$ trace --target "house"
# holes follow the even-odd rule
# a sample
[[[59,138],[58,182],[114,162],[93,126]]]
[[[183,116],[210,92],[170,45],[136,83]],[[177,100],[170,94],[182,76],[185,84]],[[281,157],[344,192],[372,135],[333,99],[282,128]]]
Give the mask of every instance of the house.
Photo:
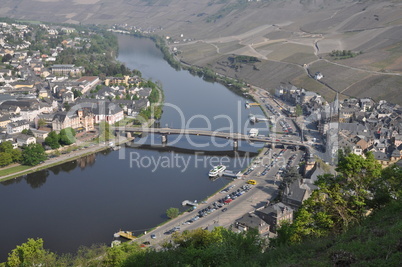
[[[398,147],[402,144],[402,135],[399,135],[399,134],[395,136],[394,139],[394,145]]]
[[[11,122],[11,118],[10,120],[11,115],[3,115],[1,116],[0,117],[0,126],[1,128],[5,128],[7,125],[7,124]]]
[[[137,93],[138,97],[141,99],[148,98],[150,96],[152,89],[150,88],[141,88]]]
[[[85,131],[89,131],[94,129],[94,115],[90,109],[86,108],[81,108],[73,112],[59,112],[54,115],[52,122],[52,129],[58,132],[63,129],[71,127],[71,128],[76,129],[83,127]],[[75,108],[73,106],[72,110]]]
[[[63,75],[71,75],[73,76],[84,73],[85,72],[83,67],[77,67],[73,64],[56,64],[52,66],[51,69],[52,74]]]
[[[311,194],[311,189],[301,180],[297,180],[292,183],[287,185],[284,190],[283,192],[282,199],[283,204],[284,204],[294,209],[298,209],[302,204]],[[312,169],[314,168],[315,164],[314,164]]]
[[[81,88],[82,88],[81,93],[85,94],[86,92],[90,90],[97,85],[100,81],[99,77],[95,76],[84,76],[75,81],[78,83],[79,83]]]
[[[255,214],[253,213],[248,213],[243,216],[235,221],[235,225],[239,230],[244,231],[248,231],[249,229],[253,229],[257,230],[259,234],[265,233],[269,231],[270,230],[270,226],[263,220]]]
[[[33,136],[28,135],[24,134],[17,135],[16,142],[19,147],[26,146],[30,144],[35,144],[36,142],[36,138]]]
[[[94,116],[94,123],[99,123],[103,121],[107,122],[109,124],[113,124],[119,121],[124,119],[124,113],[122,108],[118,105],[112,102],[104,101],[100,101],[97,103],[93,103],[91,110],[93,112]]]
[[[73,103],[75,99],[74,97],[74,93],[71,91],[67,91],[63,93],[62,96],[63,103]]]
[[[14,138],[8,134],[4,133],[0,133],[0,143],[5,142],[9,142],[13,144],[13,147],[14,149],[18,147],[16,143],[14,143]]]
[[[50,95],[48,95],[48,91],[45,89],[43,88],[39,90],[38,97],[41,98],[46,98]]]
[[[291,223],[293,222],[293,209],[283,203],[279,202],[280,203],[270,204],[269,205],[256,210],[255,214],[268,224],[270,227],[269,226],[270,231],[275,233],[278,228],[284,221]]]
[[[315,81],[316,80],[320,80],[324,77],[322,73],[320,72],[316,72],[314,76]]]
[[[24,120],[20,120],[20,121],[11,122],[7,124],[6,129],[7,134],[15,134],[20,133],[25,129],[29,130],[29,125],[28,121]]]
[[[381,167],[386,167],[390,165],[390,160],[387,155],[383,152],[374,152],[373,154],[375,159],[383,166]]]
[[[32,132],[35,138],[43,140],[46,139],[47,135],[48,137],[49,132],[47,131],[36,129],[31,129]]]

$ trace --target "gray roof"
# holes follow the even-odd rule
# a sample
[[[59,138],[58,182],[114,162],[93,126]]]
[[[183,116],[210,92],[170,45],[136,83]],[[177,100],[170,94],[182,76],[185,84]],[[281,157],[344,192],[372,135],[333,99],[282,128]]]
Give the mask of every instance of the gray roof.
[[[276,217],[276,214],[280,214],[285,212],[286,211],[292,211],[293,209],[286,205],[281,202],[270,205],[258,211],[261,213],[275,217]]]
[[[257,229],[259,229],[259,227],[266,224],[265,221],[260,218],[259,217],[252,213],[248,214],[246,214],[242,217],[236,220],[237,223],[244,225],[250,228]]]
[[[283,194],[283,196],[290,200],[294,200],[300,202],[302,202],[307,192],[307,187],[303,188],[300,181],[296,181],[285,187]]]
[[[385,153],[381,152],[374,152],[373,154],[376,160],[389,160],[387,155]]]

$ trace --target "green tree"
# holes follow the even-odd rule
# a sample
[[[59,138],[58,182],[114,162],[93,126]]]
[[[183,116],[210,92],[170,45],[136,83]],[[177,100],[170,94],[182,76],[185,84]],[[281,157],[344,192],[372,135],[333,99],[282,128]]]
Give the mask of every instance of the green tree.
[[[370,191],[374,192],[374,196],[371,200],[371,206],[376,208],[380,208],[394,200],[400,200],[402,196],[402,168],[395,164],[382,170],[382,173],[379,179],[375,180]]]
[[[76,136],[75,130],[70,127],[61,130],[59,136],[60,136],[59,143],[62,145],[70,145],[74,143],[75,143],[75,134]]]
[[[22,155],[22,164],[25,165],[34,166],[47,159],[47,156],[43,147],[39,144],[31,144],[23,148]]]
[[[10,267],[33,266],[55,266],[56,261],[56,257],[53,253],[46,251],[43,247],[43,239],[33,239],[29,238],[27,242],[22,244],[18,246],[10,252],[5,266]]]
[[[18,148],[16,149],[14,149],[10,152],[11,156],[13,162],[20,162],[22,159],[22,151]]]
[[[12,149],[13,151],[13,146],[11,142],[12,141],[7,141],[0,143],[0,152],[4,152],[11,153]]]
[[[7,141],[0,143],[0,152],[7,153],[2,155],[5,156],[10,157],[11,161],[11,163],[13,162],[17,162],[21,161],[22,154],[20,149],[13,149],[13,146],[11,142],[9,141]],[[9,160],[3,160],[3,162],[7,162]],[[6,165],[8,165],[7,163]],[[3,166],[5,166],[4,164]]]
[[[283,182],[288,185],[302,178],[302,177],[296,167],[290,167],[286,172],[283,177]]]
[[[82,96],[83,95],[82,92],[76,89],[73,89],[72,91],[74,95],[74,98],[77,98]]]
[[[0,166],[3,167],[8,165],[12,163],[13,162],[11,154],[6,152],[0,152]]]
[[[51,131],[45,139],[45,144],[51,147],[51,149],[56,149],[60,147],[60,142],[59,144],[60,137],[61,136],[54,131]]]
[[[137,254],[142,253],[141,250],[140,246],[136,244],[131,244],[128,242],[123,243],[123,244],[109,248],[107,248],[106,254],[103,258],[103,265],[106,266],[123,266],[123,264],[126,259],[129,255],[133,255]]]
[[[170,207],[172,208],[167,209],[166,214],[168,217],[172,219],[177,217],[179,214],[179,210],[180,209],[176,208]]]
[[[39,119],[38,122],[38,126],[39,128],[42,127],[46,126],[47,124],[45,120],[43,119]]]
[[[303,114],[303,110],[301,106],[302,105],[297,104],[295,110],[295,115],[298,117],[302,115]]]

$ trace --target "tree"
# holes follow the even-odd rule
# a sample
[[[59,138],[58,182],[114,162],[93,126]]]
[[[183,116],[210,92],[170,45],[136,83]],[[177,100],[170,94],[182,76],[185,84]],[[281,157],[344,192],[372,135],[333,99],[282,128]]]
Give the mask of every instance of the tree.
[[[179,214],[179,210],[178,208],[174,208],[173,207],[169,208],[166,212],[166,215],[170,218],[172,219],[177,217]]]
[[[60,142],[59,144],[60,137],[61,136],[54,131],[53,131],[48,134],[48,135],[45,139],[45,144],[49,146],[53,149],[56,149],[60,147]]]
[[[76,134],[74,130],[70,127],[61,130],[59,136],[60,136],[59,143],[62,145],[70,145],[76,142],[75,137]]]
[[[13,55],[7,54],[2,57],[2,62],[4,62],[2,63],[7,62],[11,61],[12,57],[12,56]]]
[[[303,111],[301,105],[297,104],[295,110],[295,115],[298,117],[302,115],[303,113]]]
[[[4,142],[0,143],[0,152],[5,152],[9,153],[13,150],[13,146],[11,142],[9,141]]]
[[[55,264],[56,258],[56,254],[46,251],[43,247],[43,239],[33,239],[29,238],[27,242],[22,244],[18,246],[10,252],[7,261],[6,266],[12,267],[29,266],[51,266]]]
[[[45,120],[43,119],[39,119],[38,122],[38,126],[39,128],[42,127],[46,126],[47,124]]]
[[[72,91],[74,95],[74,98],[77,98],[82,96],[83,95],[82,92],[76,89],[73,89]]]
[[[20,162],[22,159],[22,151],[18,148],[16,149],[14,149],[10,152],[11,156],[13,162]]]
[[[0,166],[3,167],[8,165],[12,163],[13,162],[11,154],[6,152],[0,152]]]
[[[283,178],[283,182],[288,185],[302,178],[302,177],[296,167],[292,167],[287,170],[288,171],[284,174]]]
[[[47,159],[47,156],[43,147],[39,144],[31,144],[25,147],[22,153],[22,164],[25,165],[34,166]]]

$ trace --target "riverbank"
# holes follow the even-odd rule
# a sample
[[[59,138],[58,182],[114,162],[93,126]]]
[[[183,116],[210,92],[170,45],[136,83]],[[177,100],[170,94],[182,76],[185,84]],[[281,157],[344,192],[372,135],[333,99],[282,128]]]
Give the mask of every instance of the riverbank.
[[[102,143],[102,142],[97,143],[92,141],[93,142],[87,142],[83,144],[77,145],[77,149],[72,151],[53,158],[49,158],[42,163],[38,165],[34,166],[30,166],[15,164],[0,169],[0,182],[4,181],[32,173],[55,166],[78,159],[79,158],[103,151],[110,148],[107,142]],[[123,144],[133,140],[135,138],[123,138],[116,136],[115,140],[112,140],[115,146]],[[153,104],[160,108],[163,104],[164,96],[161,88],[157,87],[158,92],[159,96],[158,102]],[[155,123],[155,119],[152,118],[148,120],[147,126],[149,127]]]
[[[0,170],[0,177],[1,175],[0,181],[4,181],[32,173],[55,166],[78,159],[79,158],[97,153],[105,150],[110,148],[110,146],[106,144],[97,144],[93,143],[88,145],[88,147],[82,147],[77,150],[73,151],[69,153],[63,154],[57,157],[47,159],[47,160],[40,164],[32,167],[29,166],[19,165],[8,168],[6,167]],[[132,139],[125,138],[121,141],[114,144],[119,145],[131,141]],[[14,169],[17,170],[9,174],[3,174],[2,172],[10,169]],[[20,167],[23,170],[19,170]]]

